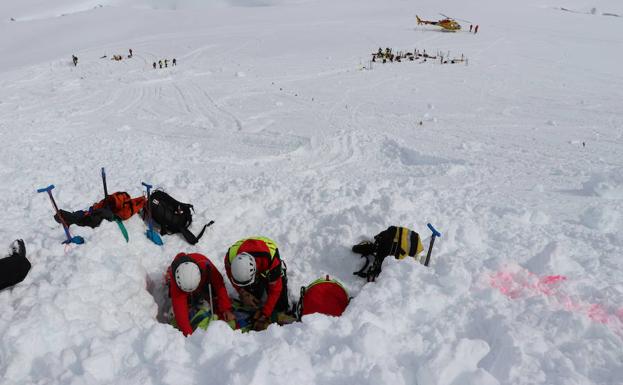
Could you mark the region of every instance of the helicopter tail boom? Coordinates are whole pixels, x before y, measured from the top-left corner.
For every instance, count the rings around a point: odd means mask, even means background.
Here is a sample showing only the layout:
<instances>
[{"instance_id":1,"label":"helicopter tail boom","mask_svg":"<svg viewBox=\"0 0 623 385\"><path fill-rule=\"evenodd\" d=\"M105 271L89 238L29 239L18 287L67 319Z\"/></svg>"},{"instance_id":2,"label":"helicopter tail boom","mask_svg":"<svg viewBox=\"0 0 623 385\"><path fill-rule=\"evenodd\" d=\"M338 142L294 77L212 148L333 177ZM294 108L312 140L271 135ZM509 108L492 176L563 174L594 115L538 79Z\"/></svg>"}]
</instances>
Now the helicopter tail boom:
<instances>
[{"instance_id":1,"label":"helicopter tail boom","mask_svg":"<svg viewBox=\"0 0 623 385\"><path fill-rule=\"evenodd\" d=\"M438 23L436 22L428 21L420 19L418 15L416 15L417 23L418 25L425 24L435 25Z\"/></svg>"}]
</instances>

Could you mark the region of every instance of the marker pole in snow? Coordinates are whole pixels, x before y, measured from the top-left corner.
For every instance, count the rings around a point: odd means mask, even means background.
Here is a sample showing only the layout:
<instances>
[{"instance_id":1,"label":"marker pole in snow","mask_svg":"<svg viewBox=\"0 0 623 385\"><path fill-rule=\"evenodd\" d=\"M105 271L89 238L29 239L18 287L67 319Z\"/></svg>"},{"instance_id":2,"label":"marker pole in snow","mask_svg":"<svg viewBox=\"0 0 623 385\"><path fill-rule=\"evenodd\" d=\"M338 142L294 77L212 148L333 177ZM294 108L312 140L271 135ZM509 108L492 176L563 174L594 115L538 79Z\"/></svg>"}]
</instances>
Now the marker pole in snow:
<instances>
[{"instance_id":1,"label":"marker pole in snow","mask_svg":"<svg viewBox=\"0 0 623 385\"><path fill-rule=\"evenodd\" d=\"M118 226L126 242L129 242L129 238L127 230L119 218L115 215L114 216L114 220ZM105 196L105 200L107 207L108 205L108 201L107 203L108 196L106 178L105 168L103 167L102 166L101 171L103 185Z\"/></svg>"},{"instance_id":2,"label":"marker pole in snow","mask_svg":"<svg viewBox=\"0 0 623 385\"><path fill-rule=\"evenodd\" d=\"M217 320L219 319L214 310L213 303L212 291L212 287L211 284L208 284L209 296L210 301L209 302L210 309L211 315L211 320Z\"/></svg>"},{"instance_id":3,"label":"marker pole in snow","mask_svg":"<svg viewBox=\"0 0 623 385\"><path fill-rule=\"evenodd\" d=\"M84 239L80 236L76 236L72 237L69 230L69 226L66 223L61 214L53 197L52 192L55 186L50 184L48 187L37 189L37 193L47 192L50 199L57 215L62 225L66 235L67 239L61 243L66 244L73 243L78 244L84 244Z\"/></svg>"},{"instance_id":4,"label":"marker pole in snow","mask_svg":"<svg viewBox=\"0 0 623 385\"><path fill-rule=\"evenodd\" d=\"M103 184L104 191L105 195L105 199L109 198L108 197L107 187L106 180L106 176L105 169L103 166L101 169L101 173Z\"/></svg>"},{"instance_id":5,"label":"marker pole in snow","mask_svg":"<svg viewBox=\"0 0 623 385\"><path fill-rule=\"evenodd\" d=\"M154 243L161 246L164 244L159 234L156 233L153 229L152 219L151 214L150 191L153 186L142 181L142 185L146 187L147 191L147 204L146 202L147 209L147 213L148 229L146 233L147 238L151 240Z\"/></svg>"},{"instance_id":6,"label":"marker pole in snow","mask_svg":"<svg viewBox=\"0 0 623 385\"><path fill-rule=\"evenodd\" d=\"M432 234L426 258L424 263L425 267L429 265L431 255L434 243L436 237L441 237L441 233L440 233L432 226L433 225L429 223L428 222L427 227L431 230Z\"/></svg>"}]
</instances>

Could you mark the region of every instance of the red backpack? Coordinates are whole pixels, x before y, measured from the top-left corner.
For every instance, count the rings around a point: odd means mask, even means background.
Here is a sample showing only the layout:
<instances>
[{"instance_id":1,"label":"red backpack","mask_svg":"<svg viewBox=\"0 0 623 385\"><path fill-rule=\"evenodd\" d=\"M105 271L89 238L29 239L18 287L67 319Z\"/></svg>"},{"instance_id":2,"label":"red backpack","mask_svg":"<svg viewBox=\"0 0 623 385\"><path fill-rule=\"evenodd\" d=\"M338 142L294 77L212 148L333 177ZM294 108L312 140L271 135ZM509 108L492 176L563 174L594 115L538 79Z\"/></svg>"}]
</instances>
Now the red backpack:
<instances>
[{"instance_id":1,"label":"red backpack","mask_svg":"<svg viewBox=\"0 0 623 385\"><path fill-rule=\"evenodd\" d=\"M319 313L334 316L340 316L349 304L350 298L347 291L342 284L332 278L331 280L328 275L324 278L319 278L306 287L301 287L301 292L299 301L296 306L296 315L299 320L305 315L315 313Z\"/></svg>"}]
</instances>

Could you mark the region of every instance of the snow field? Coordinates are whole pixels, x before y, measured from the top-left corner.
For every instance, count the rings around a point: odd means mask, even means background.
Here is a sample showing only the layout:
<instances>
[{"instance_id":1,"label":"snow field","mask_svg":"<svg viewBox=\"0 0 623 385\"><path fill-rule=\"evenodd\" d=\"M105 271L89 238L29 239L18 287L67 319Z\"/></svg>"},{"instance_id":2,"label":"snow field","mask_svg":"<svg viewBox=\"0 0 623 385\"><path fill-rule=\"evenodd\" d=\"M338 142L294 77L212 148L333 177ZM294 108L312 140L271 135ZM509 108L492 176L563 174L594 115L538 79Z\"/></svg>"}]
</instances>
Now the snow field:
<instances>
[{"instance_id":1,"label":"snow field","mask_svg":"<svg viewBox=\"0 0 623 385\"><path fill-rule=\"evenodd\" d=\"M3 15L15 14L16 21L0 23L0 62L0 167L1 239L24 238L33 267L24 283L0 293L0 374L3 384L199 384L207 381L226 384L298 383L303 384L620 384L623 377L621 264L623 207L620 51L620 19L559 11L554 7L622 13L617 1L583 2L444 4L442 12L481 24L479 34L450 34L415 26L413 14L435 18L439 3L372 2L284 2L265 7L198 7L190 2L106 4L94 10L89 2L67 1L52 7L34 1L0 6ZM298 288L327 273L345 283L354 299L340 319L314 315L288 327L271 326L266 332L241 334L218 322L188 338L162 322L167 305L161 276L177 251L202 252L222 270L224 252L237 238L263 234L276 240L287 264L291 299L298 298ZM49 199L34 189L55 183L54 195L61 209L82 209L103 197L99 169L106 166L109 190L141 194L141 180L165 189L178 199L195 205L194 232L211 219L216 221L196 247L177 236L167 236L161 249L144 238L145 225L136 217L126 221L131 243L125 244L114 222L95 228L71 228L87 242L64 250L62 229L53 220ZM387 261L377 283L367 284L351 274L362 263L349 247L393 224L408 225L427 238L429 220L441 231L429 269L410 261ZM360 70L378 46L466 54L469 66L410 63L375 64L373 70ZM152 70L151 62L176 57L176 68ZM132 47L136 57L114 63L112 54L124 54ZM71 53L80 57L77 68L70 64Z\"/></svg>"}]
</instances>

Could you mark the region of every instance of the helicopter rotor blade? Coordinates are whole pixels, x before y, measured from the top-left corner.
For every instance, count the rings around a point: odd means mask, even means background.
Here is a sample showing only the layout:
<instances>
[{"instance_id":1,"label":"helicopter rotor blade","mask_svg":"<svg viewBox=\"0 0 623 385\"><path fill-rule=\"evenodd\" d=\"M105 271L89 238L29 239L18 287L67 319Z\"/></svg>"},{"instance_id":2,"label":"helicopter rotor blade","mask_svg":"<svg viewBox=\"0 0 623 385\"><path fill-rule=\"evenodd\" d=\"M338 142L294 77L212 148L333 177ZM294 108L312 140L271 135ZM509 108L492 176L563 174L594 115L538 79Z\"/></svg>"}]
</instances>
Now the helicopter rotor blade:
<instances>
[{"instance_id":1,"label":"helicopter rotor blade","mask_svg":"<svg viewBox=\"0 0 623 385\"><path fill-rule=\"evenodd\" d=\"M438 13L442 16L448 19L461 21L464 22L472 24L471 23L473 22L464 19L454 18L448 16L442 13Z\"/></svg>"}]
</instances>

